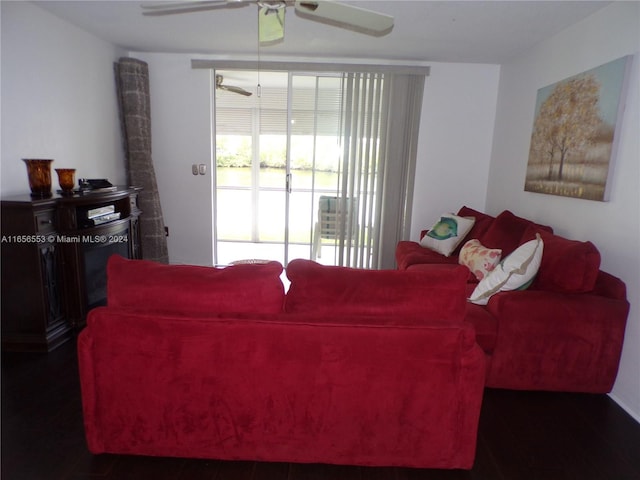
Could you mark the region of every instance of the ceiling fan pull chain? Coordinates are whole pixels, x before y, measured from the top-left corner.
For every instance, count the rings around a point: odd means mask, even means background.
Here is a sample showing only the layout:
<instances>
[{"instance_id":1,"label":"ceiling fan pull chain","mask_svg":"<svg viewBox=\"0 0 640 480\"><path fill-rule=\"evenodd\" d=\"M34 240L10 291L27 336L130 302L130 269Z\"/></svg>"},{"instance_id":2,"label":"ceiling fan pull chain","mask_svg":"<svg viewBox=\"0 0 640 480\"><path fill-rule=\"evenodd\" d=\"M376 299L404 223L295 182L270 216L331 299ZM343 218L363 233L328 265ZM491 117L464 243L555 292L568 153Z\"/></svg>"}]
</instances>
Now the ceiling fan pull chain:
<instances>
[{"instance_id":1,"label":"ceiling fan pull chain","mask_svg":"<svg viewBox=\"0 0 640 480\"><path fill-rule=\"evenodd\" d=\"M260 12L257 17L257 79L256 94L259 100L261 98L262 90L260 79L261 56L261 52L260 48L261 44L260 33Z\"/></svg>"}]
</instances>

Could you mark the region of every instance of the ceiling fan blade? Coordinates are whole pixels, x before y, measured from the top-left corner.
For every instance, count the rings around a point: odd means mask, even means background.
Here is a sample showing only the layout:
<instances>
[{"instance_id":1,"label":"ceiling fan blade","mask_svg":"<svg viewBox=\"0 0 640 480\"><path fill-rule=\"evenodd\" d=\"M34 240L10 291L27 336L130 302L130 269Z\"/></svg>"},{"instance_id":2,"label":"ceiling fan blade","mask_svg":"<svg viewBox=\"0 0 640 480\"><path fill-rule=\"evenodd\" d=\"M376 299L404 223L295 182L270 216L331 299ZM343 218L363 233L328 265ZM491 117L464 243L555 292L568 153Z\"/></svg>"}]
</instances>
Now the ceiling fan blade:
<instances>
[{"instance_id":1,"label":"ceiling fan blade","mask_svg":"<svg viewBox=\"0 0 640 480\"><path fill-rule=\"evenodd\" d=\"M140 7L145 10L161 10L178 8L187 8L195 6L204 5L214 5L225 4L228 2L225 0L186 0L182 1L175 1L171 2L167 1L150 3L144 2L141 3Z\"/></svg>"},{"instance_id":2,"label":"ceiling fan blade","mask_svg":"<svg viewBox=\"0 0 640 480\"><path fill-rule=\"evenodd\" d=\"M261 45L271 45L282 41L284 38L285 12L284 4L280 4L279 6L262 5L259 11L259 19L258 23L259 33L259 41Z\"/></svg>"},{"instance_id":3,"label":"ceiling fan blade","mask_svg":"<svg viewBox=\"0 0 640 480\"><path fill-rule=\"evenodd\" d=\"M217 74L215 77L215 81L216 89L219 89L239 94L246 96L251 96L253 93L239 87L224 85L224 76Z\"/></svg>"},{"instance_id":4,"label":"ceiling fan blade","mask_svg":"<svg viewBox=\"0 0 640 480\"><path fill-rule=\"evenodd\" d=\"M393 27L395 17L359 7L339 3L332 0L316 0L312 1L296 0L295 5L295 9L296 13L304 17L321 22L373 35L382 35L388 33Z\"/></svg>"},{"instance_id":5,"label":"ceiling fan blade","mask_svg":"<svg viewBox=\"0 0 640 480\"><path fill-rule=\"evenodd\" d=\"M218 87L220 88L227 91L245 96L251 96L252 94L253 93L239 87L222 85L222 86Z\"/></svg>"},{"instance_id":6,"label":"ceiling fan blade","mask_svg":"<svg viewBox=\"0 0 640 480\"><path fill-rule=\"evenodd\" d=\"M150 16L157 16L178 14L195 12L219 9L235 8L245 6L250 3L253 3L253 0L192 0L190 1L176 2L146 3L142 3L143 15Z\"/></svg>"}]
</instances>

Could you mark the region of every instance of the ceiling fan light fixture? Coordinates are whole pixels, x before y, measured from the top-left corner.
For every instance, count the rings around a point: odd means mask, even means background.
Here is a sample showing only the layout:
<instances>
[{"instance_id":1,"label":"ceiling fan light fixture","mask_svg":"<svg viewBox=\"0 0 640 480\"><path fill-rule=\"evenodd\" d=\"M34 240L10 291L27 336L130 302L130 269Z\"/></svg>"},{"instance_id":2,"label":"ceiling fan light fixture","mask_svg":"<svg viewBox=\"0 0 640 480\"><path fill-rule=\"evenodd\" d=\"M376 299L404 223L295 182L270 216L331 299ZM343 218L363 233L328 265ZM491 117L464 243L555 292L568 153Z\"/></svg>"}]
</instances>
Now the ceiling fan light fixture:
<instances>
[{"instance_id":1,"label":"ceiling fan light fixture","mask_svg":"<svg viewBox=\"0 0 640 480\"><path fill-rule=\"evenodd\" d=\"M258 24L259 34L259 41L261 45L270 45L284 40L284 34L286 6L285 2L259 2L260 7Z\"/></svg>"},{"instance_id":2,"label":"ceiling fan light fixture","mask_svg":"<svg viewBox=\"0 0 640 480\"><path fill-rule=\"evenodd\" d=\"M286 1L280 0L259 0L255 2L261 9L265 8L269 10L270 12L282 9L286 9L287 5ZM239 1L235 0L233 1ZM243 1L245 0L240 0Z\"/></svg>"}]
</instances>

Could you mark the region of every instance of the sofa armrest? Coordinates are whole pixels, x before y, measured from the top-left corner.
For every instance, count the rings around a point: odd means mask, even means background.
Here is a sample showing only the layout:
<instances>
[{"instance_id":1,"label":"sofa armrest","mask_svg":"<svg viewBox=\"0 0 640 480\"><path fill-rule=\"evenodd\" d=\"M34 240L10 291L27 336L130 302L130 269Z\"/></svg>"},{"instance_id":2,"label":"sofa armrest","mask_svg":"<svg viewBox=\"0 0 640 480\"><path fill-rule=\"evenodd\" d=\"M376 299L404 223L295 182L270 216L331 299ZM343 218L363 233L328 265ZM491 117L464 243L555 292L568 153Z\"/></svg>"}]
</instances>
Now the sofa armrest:
<instances>
[{"instance_id":1,"label":"sofa armrest","mask_svg":"<svg viewBox=\"0 0 640 480\"><path fill-rule=\"evenodd\" d=\"M621 300L626 300L626 284L621 279L601 270L599 271L594 289L593 294Z\"/></svg>"},{"instance_id":2,"label":"sofa armrest","mask_svg":"<svg viewBox=\"0 0 640 480\"><path fill-rule=\"evenodd\" d=\"M498 320L498 332L488 377L488 385L502 388L554 390L605 393L611 390L617 374L629 305L628 301L589 294L568 294L531 290L514 292L503 292L493 296L487 305L488 311Z\"/></svg>"},{"instance_id":3,"label":"sofa armrest","mask_svg":"<svg viewBox=\"0 0 640 480\"><path fill-rule=\"evenodd\" d=\"M96 375L95 366L93 337L84 329L79 333L77 341L78 363L82 400L83 418L85 429L85 436L89 450L96 453L101 453L105 451L100 430L96 426L96 420L98 416ZM92 311L106 310L106 307L98 307Z\"/></svg>"}]
</instances>

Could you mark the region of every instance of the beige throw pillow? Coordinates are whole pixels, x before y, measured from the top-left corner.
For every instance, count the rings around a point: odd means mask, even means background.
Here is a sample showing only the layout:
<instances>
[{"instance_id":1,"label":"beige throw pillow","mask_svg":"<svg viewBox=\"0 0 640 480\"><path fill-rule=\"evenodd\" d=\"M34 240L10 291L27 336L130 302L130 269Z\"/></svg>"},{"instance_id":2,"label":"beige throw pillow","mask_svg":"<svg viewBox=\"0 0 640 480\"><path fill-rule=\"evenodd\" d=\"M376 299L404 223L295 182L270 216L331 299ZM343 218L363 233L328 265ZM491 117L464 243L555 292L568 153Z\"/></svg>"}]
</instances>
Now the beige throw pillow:
<instances>
[{"instance_id":1,"label":"beige throw pillow","mask_svg":"<svg viewBox=\"0 0 640 480\"><path fill-rule=\"evenodd\" d=\"M462 241L474 225L475 221L475 217L463 217L452 214L443 214L438 222L434 224L420 242L423 247L428 248L448 257L457 247Z\"/></svg>"},{"instance_id":2,"label":"beige throw pillow","mask_svg":"<svg viewBox=\"0 0 640 480\"><path fill-rule=\"evenodd\" d=\"M474 275L478 280L482 280L492 272L500 262L502 251L501 249L490 249L481 244L478 239L471 239L465 243L460 251L459 258L459 263L467 267Z\"/></svg>"}]
</instances>

